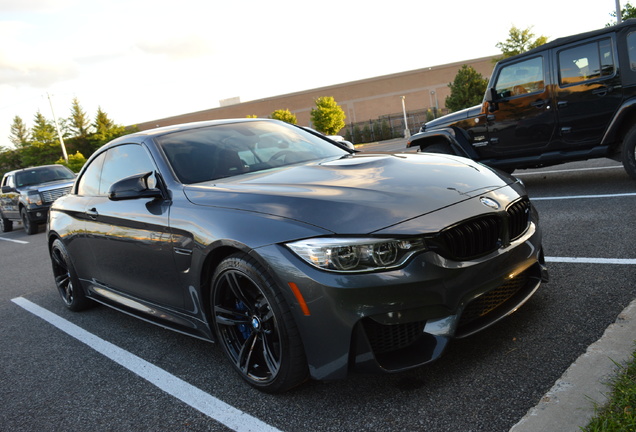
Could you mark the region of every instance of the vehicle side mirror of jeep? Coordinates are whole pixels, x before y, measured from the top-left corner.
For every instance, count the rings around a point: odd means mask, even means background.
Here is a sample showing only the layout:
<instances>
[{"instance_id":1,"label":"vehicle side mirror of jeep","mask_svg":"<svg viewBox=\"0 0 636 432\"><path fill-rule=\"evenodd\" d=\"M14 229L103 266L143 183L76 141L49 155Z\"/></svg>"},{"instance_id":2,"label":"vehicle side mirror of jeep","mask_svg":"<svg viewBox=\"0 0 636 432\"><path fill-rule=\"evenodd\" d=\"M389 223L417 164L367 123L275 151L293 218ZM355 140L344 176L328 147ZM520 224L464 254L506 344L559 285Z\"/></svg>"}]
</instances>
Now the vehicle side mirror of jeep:
<instances>
[{"instance_id":1,"label":"vehicle side mirror of jeep","mask_svg":"<svg viewBox=\"0 0 636 432\"><path fill-rule=\"evenodd\" d=\"M495 88L488 88L485 95L485 101L488 102L489 110L491 112L495 112L498 108L498 96L496 91Z\"/></svg>"},{"instance_id":2,"label":"vehicle side mirror of jeep","mask_svg":"<svg viewBox=\"0 0 636 432\"><path fill-rule=\"evenodd\" d=\"M118 181L111 185L108 192L109 199L114 201L135 199L150 198L154 199L163 197L161 190L156 188L149 188L148 183L148 179L152 172L145 173L128 177Z\"/></svg>"},{"instance_id":3,"label":"vehicle side mirror of jeep","mask_svg":"<svg viewBox=\"0 0 636 432\"><path fill-rule=\"evenodd\" d=\"M1 191L2 193L6 193L15 192L16 190L16 189L10 186L3 186L1 187Z\"/></svg>"}]
</instances>

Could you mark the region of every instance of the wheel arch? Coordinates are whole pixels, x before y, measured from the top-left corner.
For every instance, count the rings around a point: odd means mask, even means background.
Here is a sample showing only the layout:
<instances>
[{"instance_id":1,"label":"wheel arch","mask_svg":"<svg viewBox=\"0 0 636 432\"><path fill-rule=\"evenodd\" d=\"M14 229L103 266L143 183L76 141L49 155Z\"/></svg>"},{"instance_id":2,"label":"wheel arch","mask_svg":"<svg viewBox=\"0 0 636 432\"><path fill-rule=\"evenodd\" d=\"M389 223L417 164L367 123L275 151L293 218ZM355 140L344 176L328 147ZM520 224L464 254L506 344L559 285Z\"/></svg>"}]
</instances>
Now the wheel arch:
<instances>
[{"instance_id":1,"label":"wheel arch","mask_svg":"<svg viewBox=\"0 0 636 432\"><path fill-rule=\"evenodd\" d=\"M601 141L601 144L609 145L610 149L608 156L620 158L620 154L622 149L624 139L627 134L632 128L636 127L636 96L624 102L617 111Z\"/></svg>"},{"instance_id":2,"label":"wheel arch","mask_svg":"<svg viewBox=\"0 0 636 432\"><path fill-rule=\"evenodd\" d=\"M407 144L407 147L419 147L421 151L425 151L426 148L432 145L441 143L450 145L455 155L466 157L473 159L477 158L477 155L472 148L464 134L464 130L449 127L447 128L439 129L423 132L413 135Z\"/></svg>"}]
</instances>

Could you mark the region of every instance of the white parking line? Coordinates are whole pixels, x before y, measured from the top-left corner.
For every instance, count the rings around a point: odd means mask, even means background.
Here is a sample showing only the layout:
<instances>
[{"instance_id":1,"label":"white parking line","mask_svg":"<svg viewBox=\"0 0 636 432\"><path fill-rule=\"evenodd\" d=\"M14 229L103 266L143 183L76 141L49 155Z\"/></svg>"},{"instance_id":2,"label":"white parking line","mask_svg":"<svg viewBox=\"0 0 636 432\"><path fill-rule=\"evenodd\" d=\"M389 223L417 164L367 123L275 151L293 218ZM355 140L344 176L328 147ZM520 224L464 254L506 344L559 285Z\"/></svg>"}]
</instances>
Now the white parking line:
<instances>
[{"instance_id":1,"label":"white parking line","mask_svg":"<svg viewBox=\"0 0 636 432\"><path fill-rule=\"evenodd\" d=\"M572 257L547 257L544 259L548 262L563 263L573 263L596 264L603 264L626 265L636 265L636 259L618 259L596 258Z\"/></svg>"},{"instance_id":2,"label":"white parking line","mask_svg":"<svg viewBox=\"0 0 636 432\"><path fill-rule=\"evenodd\" d=\"M27 244L30 242L24 241L11 239L0 237L0 240L5 241L17 243L22 244Z\"/></svg>"},{"instance_id":3,"label":"white parking line","mask_svg":"<svg viewBox=\"0 0 636 432\"><path fill-rule=\"evenodd\" d=\"M11 301L54 326L151 383L162 390L229 428L237 432L260 431L277 432L277 429L235 408L144 360L102 339L24 298L20 297Z\"/></svg>"}]
</instances>

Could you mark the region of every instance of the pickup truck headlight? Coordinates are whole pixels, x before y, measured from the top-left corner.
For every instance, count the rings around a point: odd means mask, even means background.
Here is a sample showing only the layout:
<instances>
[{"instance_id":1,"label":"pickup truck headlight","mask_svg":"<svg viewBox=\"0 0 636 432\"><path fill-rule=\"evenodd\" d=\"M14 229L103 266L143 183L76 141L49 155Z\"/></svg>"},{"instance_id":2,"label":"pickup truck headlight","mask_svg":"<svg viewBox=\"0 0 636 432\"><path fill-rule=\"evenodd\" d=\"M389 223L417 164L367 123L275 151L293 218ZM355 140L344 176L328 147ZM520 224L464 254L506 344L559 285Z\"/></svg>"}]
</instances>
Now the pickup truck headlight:
<instances>
[{"instance_id":1,"label":"pickup truck headlight","mask_svg":"<svg viewBox=\"0 0 636 432\"><path fill-rule=\"evenodd\" d=\"M426 249L424 240L420 238L393 239L379 238L314 238L285 244L291 250L308 263L320 269L339 272L363 272L383 270L400 266L406 262L411 256Z\"/></svg>"},{"instance_id":2,"label":"pickup truck headlight","mask_svg":"<svg viewBox=\"0 0 636 432\"><path fill-rule=\"evenodd\" d=\"M36 194L29 194L26 196L26 200L28 204L41 206L43 204L42 199L39 193L34 193Z\"/></svg>"}]
</instances>

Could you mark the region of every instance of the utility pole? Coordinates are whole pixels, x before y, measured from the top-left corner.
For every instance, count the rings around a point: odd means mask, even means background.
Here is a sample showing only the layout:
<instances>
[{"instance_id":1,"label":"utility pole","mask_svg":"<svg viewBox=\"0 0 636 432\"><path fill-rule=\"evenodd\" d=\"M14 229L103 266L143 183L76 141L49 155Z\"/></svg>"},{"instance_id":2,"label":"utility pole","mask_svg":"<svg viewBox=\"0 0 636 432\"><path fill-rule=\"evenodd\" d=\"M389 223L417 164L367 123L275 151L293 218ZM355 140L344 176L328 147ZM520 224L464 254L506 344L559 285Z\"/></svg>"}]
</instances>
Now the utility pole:
<instances>
[{"instance_id":1,"label":"utility pole","mask_svg":"<svg viewBox=\"0 0 636 432\"><path fill-rule=\"evenodd\" d=\"M54 122L63 153L63 157L66 163L68 163L68 157L67 153L61 132L59 126L57 119L55 115L50 95L47 91L47 95L52 113Z\"/></svg>"},{"instance_id":2,"label":"utility pole","mask_svg":"<svg viewBox=\"0 0 636 432\"><path fill-rule=\"evenodd\" d=\"M622 21L622 17L620 5L620 0L616 0L616 10L617 24L620 24Z\"/></svg>"},{"instance_id":3,"label":"utility pole","mask_svg":"<svg viewBox=\"0 0 636 432\"><path fill-rule=\"evenodd\" d=\"M408 127L407 120L407 116L405 106L405 96L401 96L404 119L404 128L405 126L404 133L404 138L408 139L411 136L410 131Z\"/></svg>"}]
</instances>

